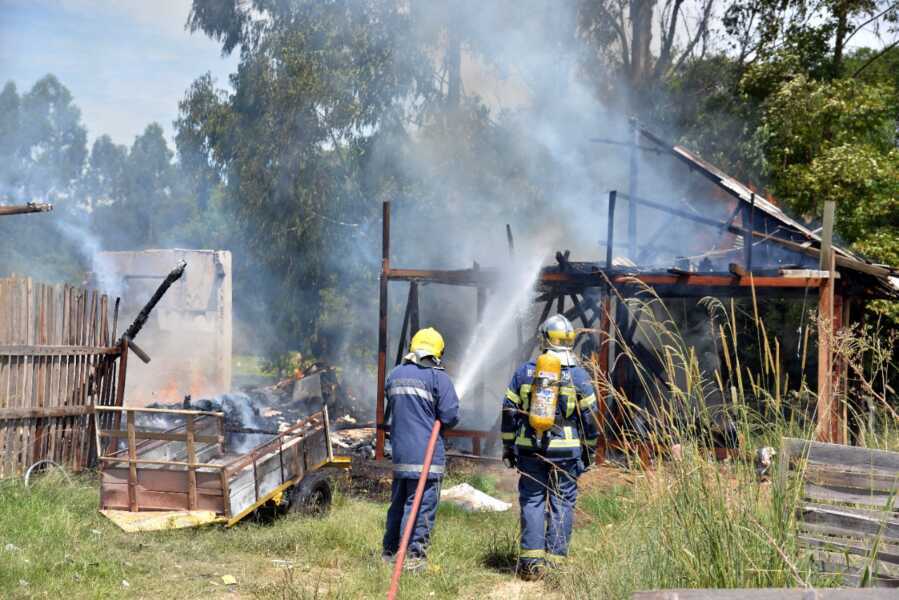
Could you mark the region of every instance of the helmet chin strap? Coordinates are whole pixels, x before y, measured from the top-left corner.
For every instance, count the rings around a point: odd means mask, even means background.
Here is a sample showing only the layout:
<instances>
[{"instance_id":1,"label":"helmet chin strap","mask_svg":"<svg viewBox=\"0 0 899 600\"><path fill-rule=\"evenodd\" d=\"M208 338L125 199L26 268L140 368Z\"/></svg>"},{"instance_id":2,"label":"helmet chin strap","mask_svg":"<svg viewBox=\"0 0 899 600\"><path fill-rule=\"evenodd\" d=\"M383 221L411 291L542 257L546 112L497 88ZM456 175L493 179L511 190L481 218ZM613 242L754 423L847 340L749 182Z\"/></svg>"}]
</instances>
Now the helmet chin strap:
<instances>
[{"instance_id":1,"label":"helmet chin strap","mask_svg":"<svg viewBox=\"0 0 899 600\"><path fill-rule=\"evenodd\" d=\"M557 349L547 348L546 352L558 357L563 366L572 367L578 365L573 351L569 349Z\"/></svg>"}]
</instances>

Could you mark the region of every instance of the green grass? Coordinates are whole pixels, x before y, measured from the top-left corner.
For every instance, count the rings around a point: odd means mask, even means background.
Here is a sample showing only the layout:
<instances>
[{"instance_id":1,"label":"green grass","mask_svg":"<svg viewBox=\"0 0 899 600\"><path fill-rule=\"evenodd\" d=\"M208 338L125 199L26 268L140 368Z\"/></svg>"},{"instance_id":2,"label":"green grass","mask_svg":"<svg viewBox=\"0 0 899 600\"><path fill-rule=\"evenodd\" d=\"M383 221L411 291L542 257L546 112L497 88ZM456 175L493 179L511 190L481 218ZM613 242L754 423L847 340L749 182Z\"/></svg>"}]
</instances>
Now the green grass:
<instances>
[{"instance_id":1,"label":"green grass","mask_svg":"<svg viewBox=\"0 0 899 600\"><path fill-rule=\"evenodd\" d=\"M628 599L635 590L669 588L787 587L837 584L815 572L796 549L794 516L798 498L791 487L782 491L757 481L749 457L760 445L778 446L781 436L811 436L811 423L802 407L814 406L814 396L804 383L794 389L783 372L779 341L770 339L756 312L757 346L765 350L764 373L754 374L740 364L737 320L733 306L714 305L727 327L718 328L726 356L723 371L710 374L700 370L696 355L669 321L640 320L646 336L658 338L665 375L660 383L638 368L649 398L660 408L650 441L664 449L682 442L682 459L661 463L645 473L634 460L629 482L583 489L579 498L570 560L544 583L527 585L522 594L569 600L583 598ZM51 473L27 490L20 481L0 482L0 598L234 597L279 598L376 598L385 596L391 569L379 559L387 503L338 494L332 512L324 520L291 515L267 524L243 523L229 530L218 527L147 534L125 534L97 513L97 483L87 475L70 483ZM401 598L504 598L523 592L512 576L518 545L517 512L470 514L452 506L440 506L427 573L402 578ZM716 392L724 398L740 437L744 459L725 464L711 462L694 440L715 425L709 401ZM879 409L872 431L867 431L865 446L896 450L899 445L899 419ZM493 495L508 495L515 485L491 473L468 471L448 475L446 486L464 482ZM696 432L682 418L678 406L688 407L705 425ZM867 392L893 398L895 394L889 387L868 385ZM840 356L863 365L862 354L851 348ZM232 590L221 582L223 574L238 579ZM614 391L626 413L629 399ZM889 364L874 369L875 374L896 366ZM854 343L865 349L862 337Z\"/></svg>"},{"instance_id":2,"label":"green grass","mask_svg":"<svg viewBox=\"0 0 899 600\"><path fill-rule=\"evenodd\" d=\"M73 485L51 472L27 490L19 480L0 483L0 598L226 597L233 591L250 598L373 598L385 595L391 571L378 557L387 503L337 495L332 512L324 519L288 515L266 524L248 522L231 529L217 527L146 534L124 534L97 512L97 482L89 476L75 477ZM635 483L583 490L579 500L571 559L554 578L528 589L545 597L626 599L636 590L669 587L793 586L799 582L775 546L794 561L795 552L779 500L769 487L754 483L744 466L710 464L697 453L686 452L685 460L636 477ZM504 586L516 585L513 573L518 543L517 512L471 514L450 505L440 505L427 573L403 578L401 598L504 597ZM238 583L232 589L222 583L222 575L233 575ZM796 560L805 579L821 583ZM496 475L481 475L495 489ZM473 481L470 473L452 479Z\"/></svg>"},{"instance_id":3,"label":"green grass","mask_svg":"<svg viewBox=\"0 0 899 600\"><path fill-rule=\"evenodd\" d=\"M234 575L239 594L263 598L363 598L384 596L391 570L380 561L380 544L387 504L337 495L332 513L324 519L288 515L268 524L245 523L228 530L220 527L144 534L125 534L98 513L97 483L90 477L77 477L71 485L51 473L26 489L20 481L0 482L0 598L30 598L207 597L227 594L222 575ZM509 577L497 563L507 563L517 543L517 520L514 514L469 514L450 506L441 506L431 552L432 566L427 575L403 577L403 598L450 598L462 596L468 589L490 589Z\"/></svg>"}]
</instances>

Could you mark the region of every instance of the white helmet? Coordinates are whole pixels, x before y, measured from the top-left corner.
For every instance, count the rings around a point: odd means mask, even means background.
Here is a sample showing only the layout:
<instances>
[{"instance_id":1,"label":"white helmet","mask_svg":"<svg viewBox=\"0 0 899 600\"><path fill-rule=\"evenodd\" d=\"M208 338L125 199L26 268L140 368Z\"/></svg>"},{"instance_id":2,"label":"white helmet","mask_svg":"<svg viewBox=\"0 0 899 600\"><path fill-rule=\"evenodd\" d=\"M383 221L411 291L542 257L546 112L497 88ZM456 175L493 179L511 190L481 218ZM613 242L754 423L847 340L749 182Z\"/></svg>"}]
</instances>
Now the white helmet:
<instances>
[{"instance_id":1,"label":"white helmet","mask_svg":"<svg viewBox=\"0 0 899 600\"><path fill-rule=\"evenodd\" d=\"M543 350L555 354L565 366L575 366L576 362L573 351L576 337L576 333L572 324L565 316L558 314L548 318L539 328L540 337Z\"/></svg>"}]
</instances>

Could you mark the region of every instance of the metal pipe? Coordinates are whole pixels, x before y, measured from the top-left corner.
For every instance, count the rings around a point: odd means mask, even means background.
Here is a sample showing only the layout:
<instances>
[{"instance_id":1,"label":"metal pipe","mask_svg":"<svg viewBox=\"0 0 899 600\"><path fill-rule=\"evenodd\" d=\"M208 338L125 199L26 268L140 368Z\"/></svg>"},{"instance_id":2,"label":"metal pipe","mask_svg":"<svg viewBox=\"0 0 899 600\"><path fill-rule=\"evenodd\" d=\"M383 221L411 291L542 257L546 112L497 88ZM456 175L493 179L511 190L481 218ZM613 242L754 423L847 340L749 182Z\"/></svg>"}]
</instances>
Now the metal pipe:
<instances>
[{"instance_id":1,"label":"metal pipe","mask_svg":"<svg viewBox=\"0 0 899 600\"><path fill-rule=\"evenodd\" d=\"M397 554L390 586L387 596L388 600L394 600L397 593L405 556L412 533L416 523L420 505L441 427L441 421L435 420L426 450L423 463L422 472L420 476L413 501Z\"/></svg>"}]
</instances>

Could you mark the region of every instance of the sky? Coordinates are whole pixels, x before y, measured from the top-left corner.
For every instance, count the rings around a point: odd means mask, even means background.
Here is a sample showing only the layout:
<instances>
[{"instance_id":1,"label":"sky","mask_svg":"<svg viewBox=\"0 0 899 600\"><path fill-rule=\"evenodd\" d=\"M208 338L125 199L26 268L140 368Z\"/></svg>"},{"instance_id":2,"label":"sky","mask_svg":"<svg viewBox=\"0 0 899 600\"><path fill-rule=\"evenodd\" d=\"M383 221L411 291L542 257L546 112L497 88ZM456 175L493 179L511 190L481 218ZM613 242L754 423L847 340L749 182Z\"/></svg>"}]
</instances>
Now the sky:
<instances>
[{"instance_id":1,"label":"sky","mask_svg":"<svg viewBox=\"0 0 899 600\"><path fill-rule=\"evenodd\" d=\"M173 139L172 121L177 117L178 103L193 80L209 70L220 87L228 87L228 74L236 70L237 55L222 58L219 45L200 32L191 35L184 27L192 0L0 0L0 86L12 79L22 94L44 75L52 72L71 91L75 104L81 109L90 142L106 133L117 143L130 145L148 124L155 121L163 127L169 140Z\"/></svg>"}]
</instances>

